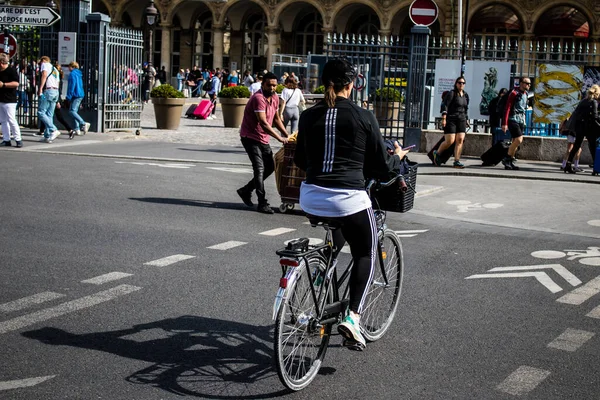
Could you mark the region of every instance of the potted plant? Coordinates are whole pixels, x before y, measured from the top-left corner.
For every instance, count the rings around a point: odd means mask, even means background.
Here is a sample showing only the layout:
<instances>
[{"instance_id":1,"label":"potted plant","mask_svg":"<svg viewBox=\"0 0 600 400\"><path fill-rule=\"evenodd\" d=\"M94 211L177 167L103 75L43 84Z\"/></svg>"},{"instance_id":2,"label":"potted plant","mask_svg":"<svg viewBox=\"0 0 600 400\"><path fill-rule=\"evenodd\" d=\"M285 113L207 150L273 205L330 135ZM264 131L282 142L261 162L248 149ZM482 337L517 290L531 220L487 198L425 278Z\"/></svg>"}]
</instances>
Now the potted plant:
<instances>
[{"instance_id":1,"label":"potted plant","mask_svg":"<svg viewBox=\"0 0 600 400\"><path fill-rule=\"evenodd\" d=\"M174 130L178 128L180 123L183 107L185 103L185 99L183 94L170 85L166 84L163 84L152 89L150 95L154 106L156 123L158 129L163 129Z\"/></svg>"},{"instance_id":2,"label":"potted plant","mask_svg":"<svg viewBox=\"0 0 600 400\"><path fill-rule=\"evenodd\" d=\"M248 88L243 86L224 87L218 94L219 100L222 108L224 123L224 127L239 128L242 124L245 107L250 97L250 92Z\"/></svg>"},{"instance_id":3,"label":"potted plant","mask_svg":"<svg viewBox=\"0 0 600 400\"><path fill-rule=\"evenodd\" d=\"M325 92L325 87L324 85L320 85L314 90L313 94L324 94Z\"/></svg>"},{"instance_id":4,"label":"potted plant","mask_svg":"<svg viewBox=\"0 0 600 400\"><path fill-rule=\"evenodd\" d=\"M399 91L392 87L383 87L375 91L374 100L374 108L375 116L381 127L386 128L397 127L399 123L399 114L401 107L402 94Z\"/></svg>"}]
</instances>

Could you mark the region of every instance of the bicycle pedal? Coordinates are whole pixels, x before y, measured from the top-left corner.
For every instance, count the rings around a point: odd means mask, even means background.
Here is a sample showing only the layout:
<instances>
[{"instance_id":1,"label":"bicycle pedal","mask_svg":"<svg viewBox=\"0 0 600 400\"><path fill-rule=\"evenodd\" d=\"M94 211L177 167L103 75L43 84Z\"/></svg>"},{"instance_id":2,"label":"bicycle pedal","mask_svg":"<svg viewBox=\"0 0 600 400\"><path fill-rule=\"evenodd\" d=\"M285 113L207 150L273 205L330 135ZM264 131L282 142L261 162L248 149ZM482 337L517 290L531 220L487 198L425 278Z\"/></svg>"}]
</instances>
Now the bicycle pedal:
<instances>
[{"instance_id":1,"label":"bicycle pedal","mask_svg":"<svg viewBox=\"0 0 600 400\"><path fill-rule=\"evenodd\" d=\"M344 339L342 345L350 350L357 351L361 351L365 350L366 346L359 342L353 341L346 339Z\"/></svg>"}]
</instances>

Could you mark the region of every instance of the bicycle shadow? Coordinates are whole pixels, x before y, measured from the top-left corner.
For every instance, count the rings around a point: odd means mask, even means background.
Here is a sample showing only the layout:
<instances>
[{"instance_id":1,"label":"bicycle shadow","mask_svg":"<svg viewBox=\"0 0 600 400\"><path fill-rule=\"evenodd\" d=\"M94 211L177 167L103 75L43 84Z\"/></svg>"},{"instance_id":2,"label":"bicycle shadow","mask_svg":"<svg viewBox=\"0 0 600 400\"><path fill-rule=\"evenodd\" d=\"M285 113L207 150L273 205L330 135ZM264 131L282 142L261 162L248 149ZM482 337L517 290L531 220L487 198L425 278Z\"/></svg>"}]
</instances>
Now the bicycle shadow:
<instances>
[{"instance_id":1,"label":"bicycle shadow","mask_svg":"<svg viewBox=\"0 0 600 400\"><path fill-rule=\"evenodd\" d=\"M288 394L287 390L270 391L269 387L278 386L272 352L273 326L255 326L242 323L195 316L182 316L135 326L129 329L83 334L75 334L56 328L46 328L25 332L21 335L47 344L76 347L101 351L132 359L153 363L154 365L140 370L125 378L127 382L154 386L173 394L221 399L261 399L277 397ZM260 381L268 381L261 386Z\"/></svg>"}]
</instances>

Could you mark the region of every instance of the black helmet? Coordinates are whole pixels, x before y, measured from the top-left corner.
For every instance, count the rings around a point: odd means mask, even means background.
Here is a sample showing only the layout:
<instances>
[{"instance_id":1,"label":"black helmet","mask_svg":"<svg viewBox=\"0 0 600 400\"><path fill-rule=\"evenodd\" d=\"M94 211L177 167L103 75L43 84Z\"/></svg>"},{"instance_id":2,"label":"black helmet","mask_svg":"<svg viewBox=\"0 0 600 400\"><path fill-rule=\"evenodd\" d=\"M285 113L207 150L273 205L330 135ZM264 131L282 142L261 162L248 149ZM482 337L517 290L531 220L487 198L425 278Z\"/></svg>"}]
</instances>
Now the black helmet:
<instances>
[{"instance_id":1,"label":"black helmet","mask_svg":"<svg viewBox=\"0 0 600 400\"><path fill-rule=\"evenodd\" d=\"M324 67L321 79L322 83L326 88L330 82L336 85L346 86L353 81L357 76L356 68L347 60L343 58L337 58L327 62Z\"/></svg>"}]
</instances>

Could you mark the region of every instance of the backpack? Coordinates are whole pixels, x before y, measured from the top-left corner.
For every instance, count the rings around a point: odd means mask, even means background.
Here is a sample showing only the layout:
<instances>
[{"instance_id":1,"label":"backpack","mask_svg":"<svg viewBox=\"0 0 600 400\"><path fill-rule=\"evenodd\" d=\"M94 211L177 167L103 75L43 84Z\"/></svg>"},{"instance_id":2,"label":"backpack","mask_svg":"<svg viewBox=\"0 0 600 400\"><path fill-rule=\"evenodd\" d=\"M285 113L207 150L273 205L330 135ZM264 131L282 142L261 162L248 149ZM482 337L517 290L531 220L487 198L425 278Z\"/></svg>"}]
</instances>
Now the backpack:
<instances>
[{"instance_id":1,"label":"backpack","mask_svg":"<svg viewBox=\"0 0 600 400\"><path fill-rule=\"evenodd\" d=\"M504 118L504 114L505 116L507 102L510 95L511 93L516 91L516 97L515 101L513 105L520 101L523 95L521 91L514 89L510 92L509 92L500 98L496 107L496 111L500 117L500 118Z\"/></svg>"},{"instance_id":2,"label":"backpack","mask_svg":"<svg viewBox=\"0 0 600 400\"><path fill-rule=\"evenodd\" d=\"M202 88L203 90L207 92L212 90L213 88L213 86L212 79L207 79Z\"/></svg>"}]
</instances>

